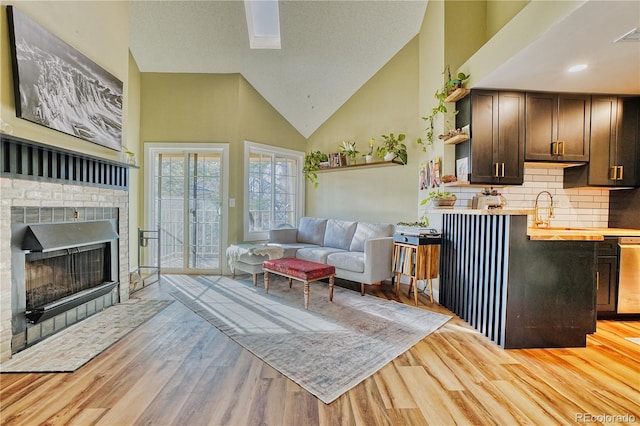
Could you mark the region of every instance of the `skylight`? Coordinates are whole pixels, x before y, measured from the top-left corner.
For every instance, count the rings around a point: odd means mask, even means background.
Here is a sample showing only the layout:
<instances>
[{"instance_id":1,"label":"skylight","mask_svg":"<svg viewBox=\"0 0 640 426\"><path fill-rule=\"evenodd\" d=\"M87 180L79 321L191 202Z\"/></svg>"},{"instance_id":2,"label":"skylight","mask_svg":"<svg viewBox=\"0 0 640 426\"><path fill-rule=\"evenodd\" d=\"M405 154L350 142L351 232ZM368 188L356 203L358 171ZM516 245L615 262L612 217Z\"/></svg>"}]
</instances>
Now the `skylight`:
<instances>
[{"instance_id":1,"label":"skylight","mask_svg":"<svg viewBox=\"0 0 640 426\"><path fill-rule=\"evenodd\" d=\"M278 0L244 0L247 21L250 49L281 49L279 13Z\"/></svg>"}]
</instances>

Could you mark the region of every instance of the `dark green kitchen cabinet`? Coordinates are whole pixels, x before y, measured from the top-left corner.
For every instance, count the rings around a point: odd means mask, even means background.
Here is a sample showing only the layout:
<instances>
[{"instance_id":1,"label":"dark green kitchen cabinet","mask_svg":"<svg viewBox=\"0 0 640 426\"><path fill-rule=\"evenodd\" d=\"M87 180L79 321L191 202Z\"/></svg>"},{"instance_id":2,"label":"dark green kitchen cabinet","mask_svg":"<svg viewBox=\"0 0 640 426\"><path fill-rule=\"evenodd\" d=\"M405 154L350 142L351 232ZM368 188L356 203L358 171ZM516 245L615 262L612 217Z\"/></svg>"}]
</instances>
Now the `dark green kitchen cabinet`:
<instances>
[{"instance_id":1,"label":"dark green kitchen cabinet","mask_svg":"<svg viewBox=\"0 0 640 426\"><path fill-rule=\"evenodd\" d=\"M597 247L596 288L596 308L598 315L605 317L615 314L616 310L617 291L618 281L618 238L605 238L605 240L598 243Z\"/></svg>"},{"instance_id":2,"label":"dark green kitchen cabinet","mask_svg":"<svg viewBox=\"0 0 640 426\"><path fill-rule=\"evenodd\" d=\"M590 150L591 154L588 165L565 169L564 188L586 186L625 187L636 187L640 185L640 97L593 95L592 100Z\"/></svg>"},{"instance_id":3,"label":"dark green kitchen cabinet","mask_svg":"<svg viewBox=\"0 0 640 426\"><path fill-rule=\"evenodd\" d=\"M526 92L526 110L525 161L566 162L589 162L589 151L591 108L591 96L584 94L562 93Z\"/></svg>"},{"instance_id":4,"label":"dark green kitchen cabinet","mask_svg":"<svg viewBox=\"0 0 640 426\"><path fill-rule=\"evenodd\" d=\"M456 118L456 127L461 128L470 124L470 140L456 146L456 160L468 157L469 171L469 182L480 184L522 184L524 179L524 138L525 132L524 123L525 96L523 92L479 90L472 90L470 96L458 102L457 107L460 111Z\"/></svg>"}]
</instances>

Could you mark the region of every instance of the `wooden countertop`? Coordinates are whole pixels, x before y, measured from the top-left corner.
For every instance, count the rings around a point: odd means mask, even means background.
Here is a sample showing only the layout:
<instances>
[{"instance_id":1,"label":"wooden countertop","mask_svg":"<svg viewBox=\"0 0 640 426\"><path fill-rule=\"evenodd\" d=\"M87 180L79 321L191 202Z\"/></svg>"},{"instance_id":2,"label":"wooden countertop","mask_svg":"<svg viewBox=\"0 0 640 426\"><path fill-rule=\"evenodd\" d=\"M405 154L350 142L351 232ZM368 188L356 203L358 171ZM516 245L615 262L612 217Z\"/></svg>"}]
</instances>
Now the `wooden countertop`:
<instances>
[{"instance_id":1,"label":"wooden countertop","mask_svg":"<svg viewBox=\"0 0 640 426\"><path fill-rule=\"evenodd\" d=\"M640 237L640 229L610 228L569 228L563 227L553 228L536 228L528 227L527 234L530 240L573 240L596 241L602 241L606 237L620 237L624 236L631 237Z\"/></svg>"},{"instance_id":2,"label":"wooden countertop","mask_svg":"<svg viewBox=\"0 0 640 426\"><path fill-rule=\"evenodd\" d=\"M441 207L439 208L431 208L426 211L427 214L449 214L472 215L524 215L535 214L533 209L500 208L496 209L473 209L466 207Z\"/></svg>"}]
</instances>

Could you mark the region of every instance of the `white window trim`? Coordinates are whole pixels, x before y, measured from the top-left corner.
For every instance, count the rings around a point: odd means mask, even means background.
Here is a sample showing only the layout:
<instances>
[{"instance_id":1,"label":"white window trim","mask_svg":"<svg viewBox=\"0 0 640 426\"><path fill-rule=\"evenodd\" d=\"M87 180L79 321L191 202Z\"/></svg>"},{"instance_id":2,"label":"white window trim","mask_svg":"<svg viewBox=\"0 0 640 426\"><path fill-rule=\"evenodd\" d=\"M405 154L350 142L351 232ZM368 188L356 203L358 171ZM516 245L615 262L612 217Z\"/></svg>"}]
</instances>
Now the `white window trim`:
<instances>
[{"instance_id":1,"label":"white window trim","mask_svg":"<svg viewBox=\"0 0 640 426\"><path fill-rule=\"evenodd\" d=\"M260 151L266 154L278 154L297 158L298 167L297 174L298 178L297 187L297 202L298 208L296 214L296 227L299 222L300 218L304 216L305 200L305 185L303 171L305 153L298 151L250 141L245 141L244 158L244 181L243 236L244 241L264 241L268 240L268 231L263 231L257 232L249 230L249 213L248 209L249 191L248 185L249 179L249 155L251 151Z\"/></svg>"}]
</instances>

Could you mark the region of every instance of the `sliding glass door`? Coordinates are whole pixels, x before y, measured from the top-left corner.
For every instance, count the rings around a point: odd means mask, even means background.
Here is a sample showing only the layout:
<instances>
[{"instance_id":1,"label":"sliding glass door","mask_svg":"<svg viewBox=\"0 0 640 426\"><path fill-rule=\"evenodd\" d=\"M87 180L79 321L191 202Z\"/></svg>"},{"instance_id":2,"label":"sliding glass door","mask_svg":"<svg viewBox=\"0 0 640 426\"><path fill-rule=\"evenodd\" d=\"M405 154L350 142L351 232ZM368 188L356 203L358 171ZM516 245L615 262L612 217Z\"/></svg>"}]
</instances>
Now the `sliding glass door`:
<instances>
[{"instance_id":1,"label":"sliding glass door","mask_svg":"<svg viewBox=\"0 0 640 426\"><path fill-rule=\"evenodd\" d=\"M152 190L153 195L151 220L153 229L160 229L160 262L163 272L188 273L221 273L221 248L223 244L224 217L222 212L226 204L224 194L224 149L201 148L195 149L176 149L162 148L150 149L149 156L153 163Z\"/></svg>"}]
</instances>

